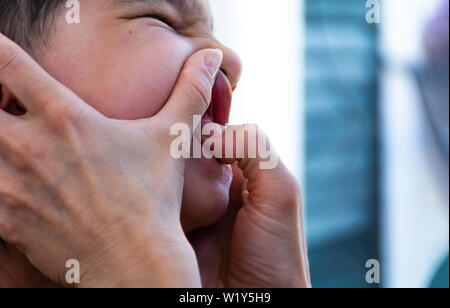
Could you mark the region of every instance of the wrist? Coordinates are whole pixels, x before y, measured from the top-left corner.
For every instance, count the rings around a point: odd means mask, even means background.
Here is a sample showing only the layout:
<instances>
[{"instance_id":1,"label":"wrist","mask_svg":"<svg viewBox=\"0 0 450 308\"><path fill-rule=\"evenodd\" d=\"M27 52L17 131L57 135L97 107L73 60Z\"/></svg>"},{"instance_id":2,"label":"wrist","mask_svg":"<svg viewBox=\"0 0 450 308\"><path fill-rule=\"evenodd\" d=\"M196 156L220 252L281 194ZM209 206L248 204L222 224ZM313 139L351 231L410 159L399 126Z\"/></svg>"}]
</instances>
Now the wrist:
<instances>
[{"instance_id":1,"label":"wrist","mask_svg":"<svg viewBox=\"0 0 450 308\"><path fill-rule=\"evenodd\" d=\"M86 266L85 272L83 270L78 288L201 288L201 283L200 274L195 253L193 249L187 240L176 238L159 241L152 241L148 243L148 247L141 249L122 250L99 262L91 262L92 266ZM146 245L141 242L140 246Z\"/></svg>"}]
</instances>

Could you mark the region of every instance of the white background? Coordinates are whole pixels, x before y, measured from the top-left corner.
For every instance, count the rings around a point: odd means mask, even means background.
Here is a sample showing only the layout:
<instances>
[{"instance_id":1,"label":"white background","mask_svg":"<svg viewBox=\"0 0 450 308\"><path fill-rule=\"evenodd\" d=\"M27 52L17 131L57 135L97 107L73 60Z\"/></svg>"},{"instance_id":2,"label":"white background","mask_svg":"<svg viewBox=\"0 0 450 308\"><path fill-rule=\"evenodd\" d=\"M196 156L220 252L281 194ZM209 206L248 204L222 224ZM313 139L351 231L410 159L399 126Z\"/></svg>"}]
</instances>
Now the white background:
<instances>
[{"instance_id":1,"label":"white background","mask_svg":"<svg viewBox=\"0 0 450 308\"><path fill-rule=\"evenodd\" d=\"M231 124L257 123L264 129L274 144L281 158L296 176L301 179L303 160L302 144L304 119L302 110L303 92L303 47L302 1L296 0L284 0L280 1L266 0L210 0L215 22L216 36L223 42L232 48L241 56L244 66L242 79L234 97L231 120Z\"/></svg>"}]
</instances>

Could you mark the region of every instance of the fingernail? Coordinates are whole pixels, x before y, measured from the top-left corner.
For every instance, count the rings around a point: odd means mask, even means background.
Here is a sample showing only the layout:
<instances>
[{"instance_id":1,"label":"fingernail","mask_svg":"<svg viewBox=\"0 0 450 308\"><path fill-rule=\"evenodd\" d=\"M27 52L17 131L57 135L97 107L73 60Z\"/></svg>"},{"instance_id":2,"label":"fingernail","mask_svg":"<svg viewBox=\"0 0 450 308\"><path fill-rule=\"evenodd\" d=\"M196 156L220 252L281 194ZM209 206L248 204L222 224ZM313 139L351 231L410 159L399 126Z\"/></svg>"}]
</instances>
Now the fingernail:
<instances>
[{"instance_id":1,"label":"fingernail","mask_svg":"<svg viewBox=\"0 0 450 308\"><path fill-rule=\"evenodd\" d=\"M205 56L204 61L206 67L211 75L212 76L216 76L217 73L222 63L223 57L223 52L218 49L217 49L209 51Z\"/></svg>"}]
</instances>

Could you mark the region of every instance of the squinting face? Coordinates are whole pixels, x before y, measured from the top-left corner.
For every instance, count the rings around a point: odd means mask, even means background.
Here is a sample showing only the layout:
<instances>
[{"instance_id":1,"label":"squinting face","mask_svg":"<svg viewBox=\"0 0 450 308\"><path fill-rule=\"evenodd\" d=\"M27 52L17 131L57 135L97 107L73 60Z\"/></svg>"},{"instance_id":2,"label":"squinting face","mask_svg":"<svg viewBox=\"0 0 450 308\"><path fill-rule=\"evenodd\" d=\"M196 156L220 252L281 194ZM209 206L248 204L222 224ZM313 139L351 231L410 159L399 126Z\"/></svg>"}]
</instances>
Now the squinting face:
<instances>
[{"instance_id":1,"label":"squinting face","mask_svg":"<svg viewBox=\"0 0 450 308\"><path fill-rule=\"evenodd\" d=\"M234 52L222 45L213 37L210 13L207 0L81 0L80 4L81 12L81 24L68 24L63 13L56 21L49 48L37 53L36 60L54 77L72 90L89 104L108 117L118 119L140 119L154 116L164 105L172 91L185 61L197 51L207 48L219 48L225 53L220 80L216 85L214 92L216 101L223 103L231 96L231 90L236 87L241 71L241 62ZM221 165L216 160L188 160L185 178L185 187L182 210L182 221L185 232L210 225L223 215L228 203L228 194L232 176L229 167Z\"/></svg>"}]
</instances>

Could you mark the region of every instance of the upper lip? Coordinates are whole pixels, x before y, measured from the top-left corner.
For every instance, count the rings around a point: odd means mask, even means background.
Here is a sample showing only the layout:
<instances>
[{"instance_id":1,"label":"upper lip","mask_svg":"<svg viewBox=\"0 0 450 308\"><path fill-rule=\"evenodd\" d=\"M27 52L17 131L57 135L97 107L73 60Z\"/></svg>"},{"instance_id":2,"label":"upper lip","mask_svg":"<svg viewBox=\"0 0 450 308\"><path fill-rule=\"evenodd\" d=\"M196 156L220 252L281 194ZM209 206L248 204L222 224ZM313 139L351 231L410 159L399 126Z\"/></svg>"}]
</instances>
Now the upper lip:
<instances>
[{"instance_id":1,"label":"upper lip","mask_svg":"<svg viewBox=\"0 0 450 308\"><path fill-rule=\"evenodd\" d=\"M219 70L212 91L212 97L210 105L208 109L203 118L209 118L214 122L224 126L228 123L229 119L232 101L232 88L229 80L223 71Z\"/></svg>"}]
</instances>

